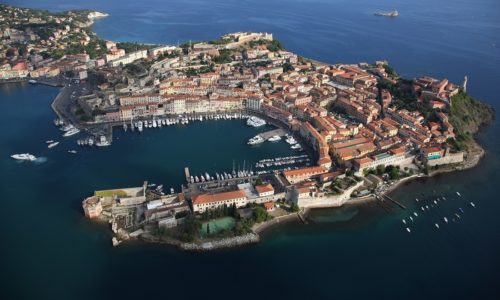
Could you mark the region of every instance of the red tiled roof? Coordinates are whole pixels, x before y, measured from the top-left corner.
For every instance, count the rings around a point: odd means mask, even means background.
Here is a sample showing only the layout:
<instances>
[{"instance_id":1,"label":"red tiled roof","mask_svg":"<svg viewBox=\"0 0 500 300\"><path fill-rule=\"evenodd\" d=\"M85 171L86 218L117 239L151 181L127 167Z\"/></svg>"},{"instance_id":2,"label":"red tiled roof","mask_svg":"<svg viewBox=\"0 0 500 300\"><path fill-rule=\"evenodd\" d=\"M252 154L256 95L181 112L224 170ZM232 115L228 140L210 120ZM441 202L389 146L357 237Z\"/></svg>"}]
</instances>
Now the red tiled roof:
<instances>
[{"instance_id":1,"label":"red tiled roof","mask_svg":"<svg viewBox=\"0 0 500 300\"><path fill-rule=\"evenodd\" d=\"M198 204L205 203L209 203L221 201L230 200L240 198L245 198L246 196L244 191L242 190L238 190L236 191L225 192L214 194L202 194L193 196L192 199L193 205Z\"/></svg>"}]
</instances>

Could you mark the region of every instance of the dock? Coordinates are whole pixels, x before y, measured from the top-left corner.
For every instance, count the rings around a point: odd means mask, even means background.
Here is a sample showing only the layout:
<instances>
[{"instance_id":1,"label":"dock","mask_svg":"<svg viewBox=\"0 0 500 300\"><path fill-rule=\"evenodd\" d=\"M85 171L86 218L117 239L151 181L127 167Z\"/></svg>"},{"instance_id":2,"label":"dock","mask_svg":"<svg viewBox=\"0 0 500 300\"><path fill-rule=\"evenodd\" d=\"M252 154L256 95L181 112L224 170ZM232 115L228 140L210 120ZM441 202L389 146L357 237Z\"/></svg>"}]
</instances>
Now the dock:
<instances>
[{"instance_id":1,"label":"dock","mask_svg":"<svg viewBox=\"0 0 500 300\"><path fill-rule=\"evenodd\" d=\"M387 195L383 194L379 195L376 195L376 198L381 201L384 202L384 198L390 201L396 205L403 209L407 209L407 207L403 204L394 199Z\"/></svg>"},{"instance_id":2,"label":"dock","mask_svg":"<svg viewBox=\"0 0 500 300\"><path fill-rule=\"evenodd\" d=\"M266 140L276 135L280 136L284 136L286 134L285 130L281 129L277 129L273 130L265 132L259 134L262 138Z\"/></svg>"}]
</instances>

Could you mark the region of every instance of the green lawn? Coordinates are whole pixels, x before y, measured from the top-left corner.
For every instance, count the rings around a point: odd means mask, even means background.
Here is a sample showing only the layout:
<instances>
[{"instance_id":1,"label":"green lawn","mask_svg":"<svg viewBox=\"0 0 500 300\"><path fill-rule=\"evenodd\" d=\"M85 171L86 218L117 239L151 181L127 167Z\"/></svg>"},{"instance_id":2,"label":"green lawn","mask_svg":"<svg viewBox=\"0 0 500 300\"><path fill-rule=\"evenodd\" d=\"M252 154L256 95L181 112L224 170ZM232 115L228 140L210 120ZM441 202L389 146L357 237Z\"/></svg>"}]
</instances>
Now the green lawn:
<instances>
[{"instance_id":1,"label":"green lawn","mask_svg":"<svg viewBox=\"0 0 500 300\"><path fill-rule=\"evenodd\" d=\"M223 217L225 218L221 218L202 223L202 228L201 226L200 232L202 236L206 236L219 233L220 232L225 229L230 229L234 227L236 222L234 218L230 217ZM211 229L210 230L210 233L208 233L207 228Z\"/></svg>"},{"instance_id":2,"label":"green lawn","mask_svg":"<svg viewBox=\"0 0 500 300\"><path fill-rule=\"evenodd\" d=\"M125 191L121 190L100 190L102 191L97 191L95 192L95 196L102 197L117 196L122 197L127 196L127 193Z\"/></svg>"}]
</instances>

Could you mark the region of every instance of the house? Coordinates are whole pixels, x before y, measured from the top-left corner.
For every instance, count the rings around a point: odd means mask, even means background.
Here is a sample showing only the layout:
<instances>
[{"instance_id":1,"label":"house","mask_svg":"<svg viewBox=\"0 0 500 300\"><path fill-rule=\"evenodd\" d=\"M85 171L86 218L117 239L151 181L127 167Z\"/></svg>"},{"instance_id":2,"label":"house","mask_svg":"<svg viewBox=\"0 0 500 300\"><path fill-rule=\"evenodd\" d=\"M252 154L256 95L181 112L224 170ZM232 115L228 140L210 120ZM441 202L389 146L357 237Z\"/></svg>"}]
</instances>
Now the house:
<instances>
[{"instance_id":1,"label":"house","mask_svg":"<svg viewBox=\"0 0 500 300\"><path fill-rule=\"evenodd\" d=\"M265 209L267 210L265 211L271 212L269 211L274 211L275 209L275 207L274 202L267 202L263 204Z\"/></svg>"},{"instance_id":2,"label":"house","mask_svg":"<svg viewBox=\"0 0 500 300\"><path fill-rule=\"evenodd\" d=\"M311 178L327 172L327 168L320 166L317 166L313 167L309 167L301 168L293 170L287 170L283 171L283 174L290 184L292 184L300 182Z\"/></svg>"},{"instance_id":3,"label":"house","mask_svg":"<svg viewBox=\"0 0 500 300\"><path fill-rule=\"evenodd\" d=\"M270 196L274 194L274 192L275 192L273 187L271 184L267 184L265 185L257 185L256 184L255 189L260 197Z\"/></svg>"}]
</instances>

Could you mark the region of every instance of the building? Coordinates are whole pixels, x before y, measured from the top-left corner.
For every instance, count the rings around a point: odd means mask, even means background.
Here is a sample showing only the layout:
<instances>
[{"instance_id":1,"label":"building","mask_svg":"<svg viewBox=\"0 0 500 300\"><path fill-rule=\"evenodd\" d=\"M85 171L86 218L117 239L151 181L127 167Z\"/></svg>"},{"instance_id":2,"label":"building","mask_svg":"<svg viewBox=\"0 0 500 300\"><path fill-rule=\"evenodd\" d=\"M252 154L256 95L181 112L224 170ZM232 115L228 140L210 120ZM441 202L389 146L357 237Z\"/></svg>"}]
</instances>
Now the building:
<instances>
[{"instance_id":1,"label":"building","mask_svg":"<svg viewBox=\"0 0 500 300\"><path fill-rule=\"evenodd\" d=\"M317 166L313 167L308 167L292 170L287 170L283 171L283 174L290 184L294 184L311 178L327 172L327 168L320 166Z\"/></svg>"},{"instance_id":2,"label":"building","mask_svg":"<svg viewBox=\"0 0 500 300\"><path fill-rule=\"evenodd\" d=\"M234 204L237 207L244 207L247 203L247 198L245 192L241 190L234 191L224 192L212 194L201 194L193 196L192 199L193 211L201 213L207 210L214 209L220 207L224 205L230 206Z\"/></svg>"},{"instance_id":3,"label":"building","mask_svg":"<svg viewBox=\"0 0 500 300\"><path fill-rule=\"evenodd\" d=\"M82 203L82 204L84 211L86 217L91 219L99 217L102 212L102 205L100 200L99 197L93 196L92 197L86 198Z\"/></svg>"},{"instance_id":4,"label":"building","mask_svg":"<svg viewBox=\"0 0 500 300\"><path fill-rule=\"evenodd\" d=\"M267 184L265 185L256 185L255 188L259 197L262 197L274 195L274 189L272 185L271 184Z\"/></svg>"}]
</instances>

